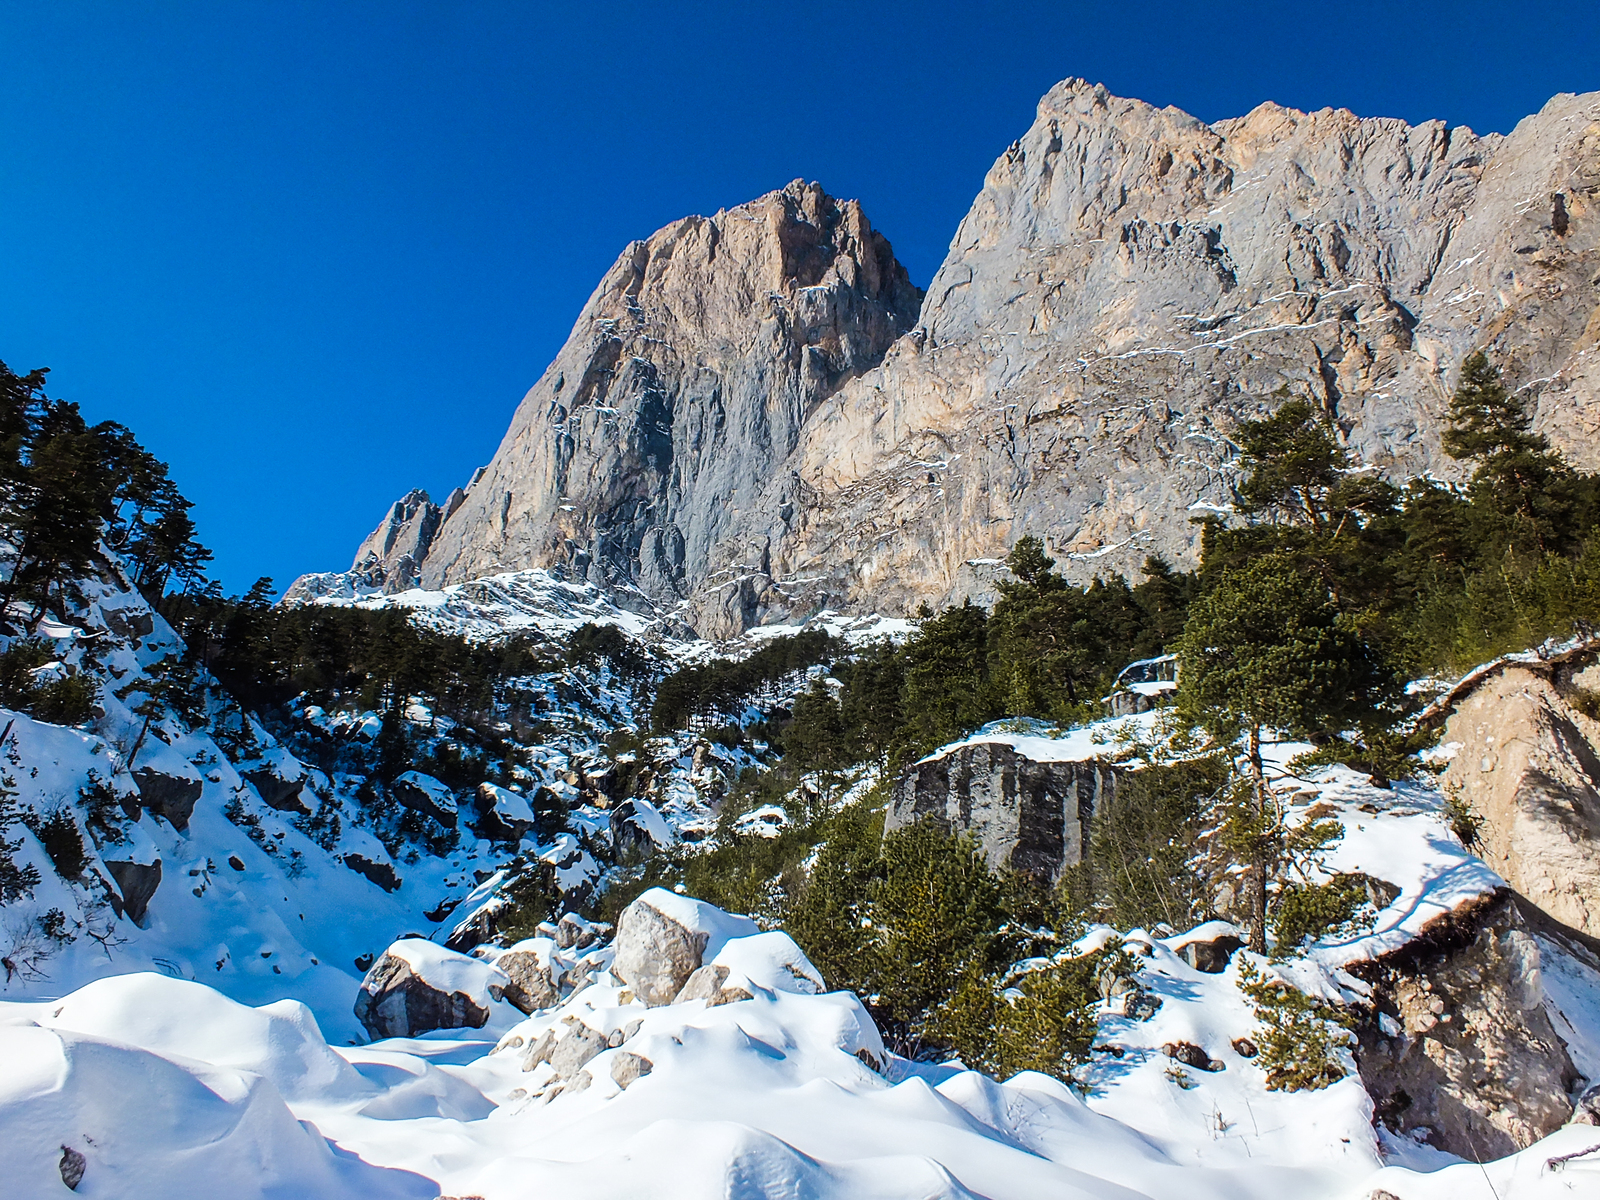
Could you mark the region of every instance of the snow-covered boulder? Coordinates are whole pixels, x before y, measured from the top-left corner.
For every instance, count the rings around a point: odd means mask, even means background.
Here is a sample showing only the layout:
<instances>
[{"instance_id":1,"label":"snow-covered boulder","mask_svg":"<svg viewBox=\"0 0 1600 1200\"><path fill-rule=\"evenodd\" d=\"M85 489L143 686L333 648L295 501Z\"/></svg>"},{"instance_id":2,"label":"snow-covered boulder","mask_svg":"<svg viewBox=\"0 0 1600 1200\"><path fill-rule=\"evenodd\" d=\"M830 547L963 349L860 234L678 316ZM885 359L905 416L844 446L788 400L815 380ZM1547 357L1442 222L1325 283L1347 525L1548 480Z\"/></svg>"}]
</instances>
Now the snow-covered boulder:
<instances>
[{"instance_id":1,"label":"snow-covered boulder","mask_svg":"<svg viewBox=\"0 0 1600 1200\"><path fill-rule=\"evenodd\" d=\"M503 993L510 980L497 966L414 937L397 941L373 964L364 978L354 1006L354 1014L372 1038L409 1037L437 1029L481 1028L488 1022L491 1002Z\"/></svg>"},{"instance_id":2,"label":"snow-covered boulder","mask_svg":"<svg viewBox=\"0 0 1600 1200\"><path fill-rule=\"evenodd\" d=\"M392 785L393 796L402 806L432 818L448 828L454 828L458 819L458 808L452 791L439 780L418 771L409 771L400 775Z\"/></svg>"},{"instance_id":3,"label":"snow-covered boulder","mask_svg":"<svg viewBox=\"0 0 1600 1200\"><path fill-rule=\"evenodd\" d=\"M1233 954L1245 944L1242 931L1228 922L1209 921L1177 937L1165 939L1165 944L1194 969L1209 974L1219 974L1226 970Z\"/></svg>"},{"instance_id":4,"label":"snow-covered boulder","mask_svg":"<svg viewBox=\"0 0 1600 1200\"><path fill-rule=\"evenodd\" d=\"M524 796L485 780L479 787L475 795L478 819L478 831L490 840L516 844L536 827L536 818L533 810Z\"/></svg>"},{"instance_id":5,"label":"snow-covered boulder","mask_svg":"<svg viewBox=\"0 0 1600 1200\"><path fill-rule=\"evenodd\" d=\"M706 958L715 956L730 938L750 936L761 932L749 918L728 915L705 903L653 887L628 906L619 917L613 973L632 988L637 996L649 1006L670 1004Z\"/></svg>"},{"instance_id":6,"label":"snow-covered boulder","mask_svg":"<svg viewBox=\"0 0 1600 1200\"><path fill-rule=\"evenodd\" d=\"M609 827L613 845L619 848L627 846L648 854L658 849L665 849L676 843L677 839L671 827L656 806L642 797L632 797L610 810Z\"/></svg>"}]
</instances>

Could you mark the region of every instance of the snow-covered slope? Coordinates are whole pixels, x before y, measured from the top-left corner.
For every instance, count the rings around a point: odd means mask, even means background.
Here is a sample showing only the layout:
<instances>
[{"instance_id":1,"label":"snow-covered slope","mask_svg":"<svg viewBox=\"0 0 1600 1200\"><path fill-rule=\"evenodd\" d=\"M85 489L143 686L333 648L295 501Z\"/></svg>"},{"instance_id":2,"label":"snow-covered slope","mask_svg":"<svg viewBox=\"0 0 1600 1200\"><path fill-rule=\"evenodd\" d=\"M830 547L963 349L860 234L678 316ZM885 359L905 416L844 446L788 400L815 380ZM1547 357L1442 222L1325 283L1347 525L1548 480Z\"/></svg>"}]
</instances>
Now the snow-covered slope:
<instances>
[{"instance_id":1,"label":"snow-covered slope","mask_svg":"<svg viewBox=\"0 0 1600 1200\"><path fill-rule=\"evenodd\" d=\"M526 1018L499 1004L486 1029L330 1049L306 1008L289 1001L250 1009L197 984L144 974L101 980L55 1003L0 1004L0 1168L18 1196L52 1196L66 1166L82 1167L80 1194L112 1196L480 1196L492 1200L532 1197L836 1197L856 1200L943 1197L1261 1198L1365 1197L1379 1188L1400 1199L1584 1195L1600 1178L1594 1129L1575 1125L1498 1164L1451 1166L1419 1149L1379 1145L1368 1100L1354 1076L1320 1092L1272 1092L1251 1060L1224 1049L1222 1071L1184 1073L1151 1047L1165 1037L1218 1045L1250 1031L1251 1018L1230 974L1208 976L1189 967L1164 940L1133 936L1141 983L1164 1001L1149 1021L1105 1015L1101 1043L1121 1050L1094 1074L1087 1096L1037 1073L998 1082L954 1064L917 1064L890 1055L855 996L818 990L811 967L784 934L760 933L698 905L734 935L708 948L752 998L710 1007L700 999L646 1009L606 968L559 1005ZM588 1086L555 1086L549 1061L524 1069L528 1048L546 1029L610 1044L583 1064Z\"/></svg>"}]
</instances>

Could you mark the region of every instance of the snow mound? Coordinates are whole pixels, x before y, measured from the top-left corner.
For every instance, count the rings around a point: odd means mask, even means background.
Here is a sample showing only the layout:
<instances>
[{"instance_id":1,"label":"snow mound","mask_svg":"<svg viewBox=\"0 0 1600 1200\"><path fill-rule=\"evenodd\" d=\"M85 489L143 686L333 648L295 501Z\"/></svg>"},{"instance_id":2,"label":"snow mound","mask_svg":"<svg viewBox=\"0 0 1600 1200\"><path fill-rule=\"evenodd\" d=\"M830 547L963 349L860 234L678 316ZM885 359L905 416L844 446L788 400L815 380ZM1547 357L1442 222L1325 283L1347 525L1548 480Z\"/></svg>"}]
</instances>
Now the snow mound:
<instances>
[{"instance_id":1,"label":"snow mound","mask_svg":"<svg viewBox=\"0 0 1600 1200\"><path fill-rule=\"evenodd\" d=\"M289 1002L248 1009L201 985L144 975L97 982L57 1002L0 1004L0 1157L10 1195L59 1195L62 1146L85 1156L83 1194L125 1197L435 1197L717 1200L782 1196L815 1200L1034 1200L1039 1196L1164 1200L1335 1200L1383 1189L1402 1200L1463 1200L1493 1181L1501 1196L1585 1195L1593 1131L1569 1127L1511 1159L1428 1174L1390 1165L1372 1132L1370 1103L1353 1077L1317 1093L1268 1093L1260 1069L1230 1045L1252 1025L1234 976L1193 971L1163 940L1129 934L1141 986L1164 1001L1145 1021L1103 1013L1101 1047L1089 1097L1034 1072L1001 1082L952 1064L915 1063L887 1053L867 1010L852 993L828 992L791 939L688 897L658 890L643 896L665 916L708 938L708 956L752 997L711 1006L699 1000L647 1008L609 971L609 947L589 950L590 976L559 1005L526 1018L498 1039L462 1029L344 1049L329 1048L306 1010ZM494 968L413 940L396 944L431 981L474 989ZM1224 1068L1179 1075L1160 1046L1175 1040L1203 1046ZM528 1065L543 1038L586 1048L556 1070L548 1056ZM519 943L547 962L561 954L550 937Z\"/></svg>"},{"instance_id":2,"label":"snow mound","mask_svg":"<svg viewBox=\"0 0 1600 1200\"><path fill-rule=\"evenodd\" d=\"M64 1169L76 1155L83 1171L79 1191L89 1196L274 1198L433 1197L438 1191L420 1175L371 1165L331 1147L315 1129L299 1123L267 1077L201 1061L174 1059L105 1038L28 1024L0 1025L0 1130L0 1169L8 1195L31 1198L65 1194Z\"/></svg>"}]
</instances>

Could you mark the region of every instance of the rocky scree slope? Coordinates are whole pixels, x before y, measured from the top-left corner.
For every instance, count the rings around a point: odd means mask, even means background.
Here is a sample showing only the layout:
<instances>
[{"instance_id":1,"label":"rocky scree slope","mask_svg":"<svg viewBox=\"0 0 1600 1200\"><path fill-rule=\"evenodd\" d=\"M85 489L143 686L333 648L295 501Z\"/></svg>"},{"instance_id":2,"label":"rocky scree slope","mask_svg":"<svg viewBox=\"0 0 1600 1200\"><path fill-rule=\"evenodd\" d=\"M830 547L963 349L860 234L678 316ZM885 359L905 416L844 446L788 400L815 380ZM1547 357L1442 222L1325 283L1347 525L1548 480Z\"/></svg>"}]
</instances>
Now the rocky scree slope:
<instances>
[{"instance_id":1,"label":"rocky scree slope","mask_svg":"<svg viewBox=\"0 0 1600 1200\"><path fill-rule=\"evenodd\" d=\"M593 580L688 604L691 624L713 638L825 606L861 603L886 611L986 592L992 565L1021 534L1035 531L1075 577L1136 569L1149 552L1188 565L1197 547L1190 517L1231 505L1234 422L1263 412L1281 391L1308 398L1335 420L1361 463L1395 478L1455 471L1439 450L1437 427L1461 359L1482 347L1537 410L1537 427L1581 469L1595 469L1600 353L1600 93L1557 96L1508 135L1264 104L1244 117L1210 124L1069 79L1042 98L1034 125L998 158L922 301L858 207L799 184L714 217L682 220L628 249L591 298L565 348L524 400L500 449L426 549L420 572L430 586L506 569L564 563Z\"/></svg>"}]
</instances>

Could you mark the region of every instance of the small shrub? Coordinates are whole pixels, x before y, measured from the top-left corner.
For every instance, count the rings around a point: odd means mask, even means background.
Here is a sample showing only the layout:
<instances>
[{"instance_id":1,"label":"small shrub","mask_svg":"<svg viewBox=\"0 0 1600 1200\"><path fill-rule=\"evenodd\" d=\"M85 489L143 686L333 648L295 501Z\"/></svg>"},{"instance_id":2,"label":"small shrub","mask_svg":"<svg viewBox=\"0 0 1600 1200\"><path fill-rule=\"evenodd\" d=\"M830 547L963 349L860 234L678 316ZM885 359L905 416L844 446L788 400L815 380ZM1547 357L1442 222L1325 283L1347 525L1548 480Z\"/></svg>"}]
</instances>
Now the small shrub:
<instances>
[{"instance_id":1,"label":"small shrub","mask_svg":"<svg viewBox=\"0 0 1600 1200\"><path fill-rule=\"evenodd\" d=\"M40 721L67 726L80 725L92 718L99 693L98 685L89 676L77 675L42 684L34 691L29 707L31 714Z\"/></svg>"},{"instance_id":2,"label":"small shrub","mask_svg":"<svg viewBox=\"0 0 1600 1200\"><path fill-rule=\"evenodd\" d=\"M1462 794L1459 788L1446 786L1443 813L1445 822L1465 848L1471 849L1477 845L1484 821Z\"/></svg>"},{"instance_id":3,"label":"small shrub","mask_svg":"<svg viewBox=\"0 0 1600 1200\"><path fill-rule=\"evenodd\" d=\"M47 852L56 871L62 878L72 880L80 878L88 862L88 857L77 822L72 813L67 808L57 808L43 815L25 819L28 826Z\"/></svg>"},{"instance_id":4,"label":"small shrub","mask_svg":"<svg viewBox=\"0 0 1600 1200\"><path fill-rule=\"evenodd\" d=\"M523 860L514 877L501 889L501 896L507 903L493 914L493 926L497 939L507 945L536 935L537 927L554 913L561 901L560 890L556 882L553 868L547 862Z\"/></svg>"},{"instance_id":5,"label":"small shrub","mask_svg":"<svg viewBox=\"0 0 1600 1200\"><path fill-rule=\"evenodd\" d=\"M86 826L97 843L102 846L120 845L128 841L123 828L126 816L121 800L103 777L91 770L88 786L79 790L79 802L84 810Z\"/></svg>"},{"instance_id":6,"label":"small shrub","mask_svg":"<svg viewBox=\"0 0 1600 1200\"><path fill-rule=\"evenodd\" d=\"M1568 704L1577 711L1592 720L1600 720L1600 691L1574 685L1566 697Z\"/></svg>"},{"instance_id":7,"label":"small shrub","mask_svg":"<svg viewBox=\"0 0 1600 1200\"><path fill-rule=\"evenodd\" d=\"M1368 900L1365 883L1356 876L1340 875L1325 884L1290 886L1281 893L1274 916L1275 956L1284 957L1297 953L1306 942L1316 940L1333 933L1353 932L1360 924L1358 916Z\"/></svg>"},{"instance_id":8,"label":"small shrub","mask_svg":"<svg viewBox=\"0 0 1600 1200\"><path fill-rule=\"evenodd\" d=\"M1246 962L1240 972L1240 989L1253 1002L1254 1014L1261 1026L1253 1040L1259 1048L1258 1063L1266 1073L1268 1090L1286 1091L1317 1090L1343 1079L1345 1072L1336 1053L1349 1042L1350 1018L1341 1010L1309 996L1281 980L1264 977L1253 963Z\"/></svg>"},{"instance_id":9,"label":"small shrub","mask_svg":"<svg viewBox=\"0 0 1600 1200\"><path fill-rule=\"evenodd\" d=\"M1062 958L1030 969L988 974L975 962L964 971L949 997L935 1009L928 1023L929 1038L949 1044L967 1064L1003 1080L1021 1071L1037 1071L1071 1083L1074 1069L1088 1060L1097 1029L1096 1017L1100 998L1097 980L1105 964L1106 954Z\"/></svg>"}]
</instances>

